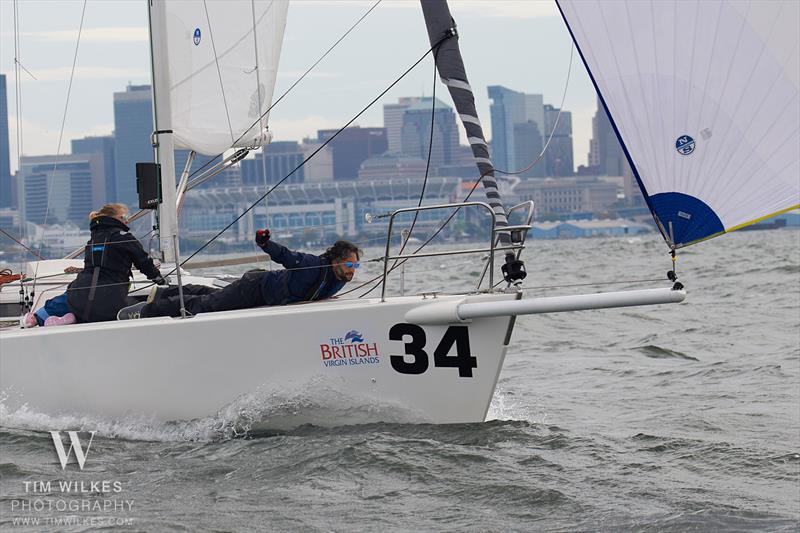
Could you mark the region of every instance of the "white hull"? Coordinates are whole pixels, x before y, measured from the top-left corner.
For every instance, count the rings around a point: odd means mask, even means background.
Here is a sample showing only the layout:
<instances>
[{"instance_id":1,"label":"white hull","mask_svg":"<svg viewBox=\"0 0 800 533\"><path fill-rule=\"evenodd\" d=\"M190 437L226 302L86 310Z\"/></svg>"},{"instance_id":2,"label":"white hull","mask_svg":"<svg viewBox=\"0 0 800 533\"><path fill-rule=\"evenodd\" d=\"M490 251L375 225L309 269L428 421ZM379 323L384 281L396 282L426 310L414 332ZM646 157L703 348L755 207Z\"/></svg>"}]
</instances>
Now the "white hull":
<instances>
[{"instance_id":1,"label":"white hull","mask_svg":"<svg viewBox=\"0 0 800 533\"><path fill-rule=\"evenodd\" d=\"M213 417L246 396L279 390L335 391L338 397L347 396L354 406L375 406L375 420L444 423L484 421L491 400L514 324L511 317L484 318L455 325L400 326L389 332L413 308L450 300L481 302L517 299L515 293L471 296L401 297L386 300L332 300L319 303L204 314L188 319L157 318L26 330L7 330L0 333L0 393L6 414L26 405L27 410L50 415L96 415L113 418L131 416L173 421ZM416 356L404 355L405 366L390 357L416 351L409 328L416 334L428 361L428 366L409 367ZM344 338L354 330L361 335L361 343ZM270 420L255 420L255 426L271 427ZM333 349L339 339L354 347ZM443 365L458 364L457 353L464 368ZM471 368L468 357L474 357L475 368Z\"/></svg>"}]
</instances>

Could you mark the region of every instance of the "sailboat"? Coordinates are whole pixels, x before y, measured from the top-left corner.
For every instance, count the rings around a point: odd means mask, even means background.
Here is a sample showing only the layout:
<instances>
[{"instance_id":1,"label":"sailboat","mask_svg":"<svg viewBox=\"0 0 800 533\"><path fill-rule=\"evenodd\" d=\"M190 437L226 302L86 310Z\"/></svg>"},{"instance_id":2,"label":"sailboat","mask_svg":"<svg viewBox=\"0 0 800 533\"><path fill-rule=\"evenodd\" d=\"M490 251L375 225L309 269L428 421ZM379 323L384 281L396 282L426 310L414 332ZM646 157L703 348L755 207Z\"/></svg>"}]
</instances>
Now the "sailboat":
<instances>
[{"instance_id":1,"label":"sailboat","mask_svg":"<svg viewBox=\"0 0 800 533\"><path fill-rule=\"evenodd\" d=\"M518 315L682 302L687 292L673 274L662 288L537 298L523 297L525 236L533 217L533 205L504 206L459 49L457 28L445 0L423 0L421 4L440 79L448 88L467 133L487 200L468 203L487 212L493 222L486 244L488 288L457 294L385 295L390 262L428 254L390 254L392 221L415 208L392 211L386 244L382 296L203 314L185 318L158 318L0 332L0 390L6 413L21 407L51 415L75 413L172 421L211 418L246 398L281 389L322 389L368 409L366 418L317 422L342 423L382 420L441 423L478 422L485 420ZM800 205L798 177L798 57L797 2L764 3L749 11L733 1L685 4L559 0L558 5L670 252ZM186 181L175 186L174 147L207 153L261 146L270 139L266 126L286 13L285 1L244 3L150 0L155 127L162 178L162 198L158 208L159 238L166 263L181 265L176 212ZM264 49L241 45L242 33L269 39ZM502 259L503 284L495 284L494 255ZM509 225L508 215L516 210L526 214L523 225ZM273 427L275 419L253 420L252 427ZM419 209L450 209L452 204ZM253 21L243 33L242 20Z\"/></svg>"}]
</instances>

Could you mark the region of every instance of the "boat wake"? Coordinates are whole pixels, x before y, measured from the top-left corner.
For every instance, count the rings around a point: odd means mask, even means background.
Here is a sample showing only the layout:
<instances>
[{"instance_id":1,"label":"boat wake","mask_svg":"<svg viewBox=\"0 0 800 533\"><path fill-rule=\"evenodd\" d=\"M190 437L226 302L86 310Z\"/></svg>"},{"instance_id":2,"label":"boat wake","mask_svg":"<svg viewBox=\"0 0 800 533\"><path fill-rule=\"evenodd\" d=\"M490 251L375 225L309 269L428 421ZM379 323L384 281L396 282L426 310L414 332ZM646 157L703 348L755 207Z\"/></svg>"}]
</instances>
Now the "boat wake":
<instances>
[{"instance_id":1,"label":"boat wake","mask_svg":"<svg viewBox=\"0 0 800 533\"><path fill-rule=\"evenodd\" d=\"M96 431L98 436L128 440L166 442L181 441L215 441L288 431L304 425L331 427L386 422L424 421L423 413L414 413L401 406L372 398L360 397L348 391L332 390L328 381L324 385L313 380L293 388L271 387L242 395L212 416L185 421L163 421L145 414L128 414L117 417L103 416L91 413L71 413L51 414L39 412L26 404L12 406L7 392L0 393L0 428L10 430L46 431L61 430Z\"/></svg>"}]
</instances>

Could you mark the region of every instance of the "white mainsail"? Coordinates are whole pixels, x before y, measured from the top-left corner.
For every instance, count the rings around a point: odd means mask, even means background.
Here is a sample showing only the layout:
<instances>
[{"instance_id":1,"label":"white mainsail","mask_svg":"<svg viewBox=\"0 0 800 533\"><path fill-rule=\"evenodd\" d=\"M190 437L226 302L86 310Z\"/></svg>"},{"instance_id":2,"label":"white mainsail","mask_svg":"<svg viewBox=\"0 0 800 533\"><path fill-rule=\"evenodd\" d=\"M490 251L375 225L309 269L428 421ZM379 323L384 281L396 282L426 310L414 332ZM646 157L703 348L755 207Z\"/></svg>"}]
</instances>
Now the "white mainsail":
<instances>
[{"instance_id":1,"label":"white mainsail","mask_svg":"<svg viewBox=\"0 0 800 533\"><path fill-rule=\"evenodd\" d=\"M186 1L175 0L166 3L169 58L169 74L171 85L172 126L176 148L187 148L203 154L216 155L231 147L261 146L270 140L266 134L266 117L260 118L271 104L288 9L288 0L265 0L231 1L220 0Z\"/></svg>"},{"instance_id":2,"label":"white mainsail","mask_svg":"<svg viewBox=\"0 0 800 533\"><path fill-rule=\"evenodd\" d=\"M669 244L679 247L723 233L800 206L800 31L800 3L795 0L750 2L712 0L677 2L649 2L629 0L556 0L626 152L649 206Z\"/></svg>"}]
</instances>

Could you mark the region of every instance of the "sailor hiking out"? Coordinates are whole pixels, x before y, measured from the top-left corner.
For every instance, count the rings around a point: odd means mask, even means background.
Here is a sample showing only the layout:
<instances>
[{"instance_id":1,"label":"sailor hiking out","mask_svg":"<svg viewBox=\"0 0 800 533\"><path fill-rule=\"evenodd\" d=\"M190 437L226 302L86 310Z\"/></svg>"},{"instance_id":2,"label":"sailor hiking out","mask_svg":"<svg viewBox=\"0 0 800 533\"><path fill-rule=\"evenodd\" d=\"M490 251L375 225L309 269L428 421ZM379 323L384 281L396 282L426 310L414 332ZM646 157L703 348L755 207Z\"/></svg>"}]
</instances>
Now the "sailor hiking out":
<instances>
[{"instance_id":1,"label":"sailor hiking out","mask_svg":"<svg viewBox=\"0 0 800 533\"><path fill-rule=\"evenodd\" d=\"M191 284L184 286L184 303L186 312L193 314L314 301L330 298L342 289L347 282L351 281L359 264L360 250L355 244L343 240L337 241L321 255L316 255L293 251L271 240L269 230L263 229L256 232L256 243L275 262L284 266L285 270L272 271L254 270L246 273L238 280L221 289ZM181 304L175 288L153 290L148 300L128 307L119 312L118 319L127 319L163 316L181 316Z\"/></svg>"},{"instance_id":2,"label":"sailor hiking out","mask_svg":"<svg viewBox=\"0 0 800 533\"><path fill-rule=\"evenodd\" d=\"M106 204L98 211L89 214L91 236L85 247L84 268L67 288L66 293L48 300L42 308L24 317L24 327L32 327L38 325L64 325L76 322L96 322L114 320L120 310L128 304L129 285L133 265L149 279L161 285L167 284L159 270L127 225L127 207L122 204Z\"/></svg>"}]
</instances>

